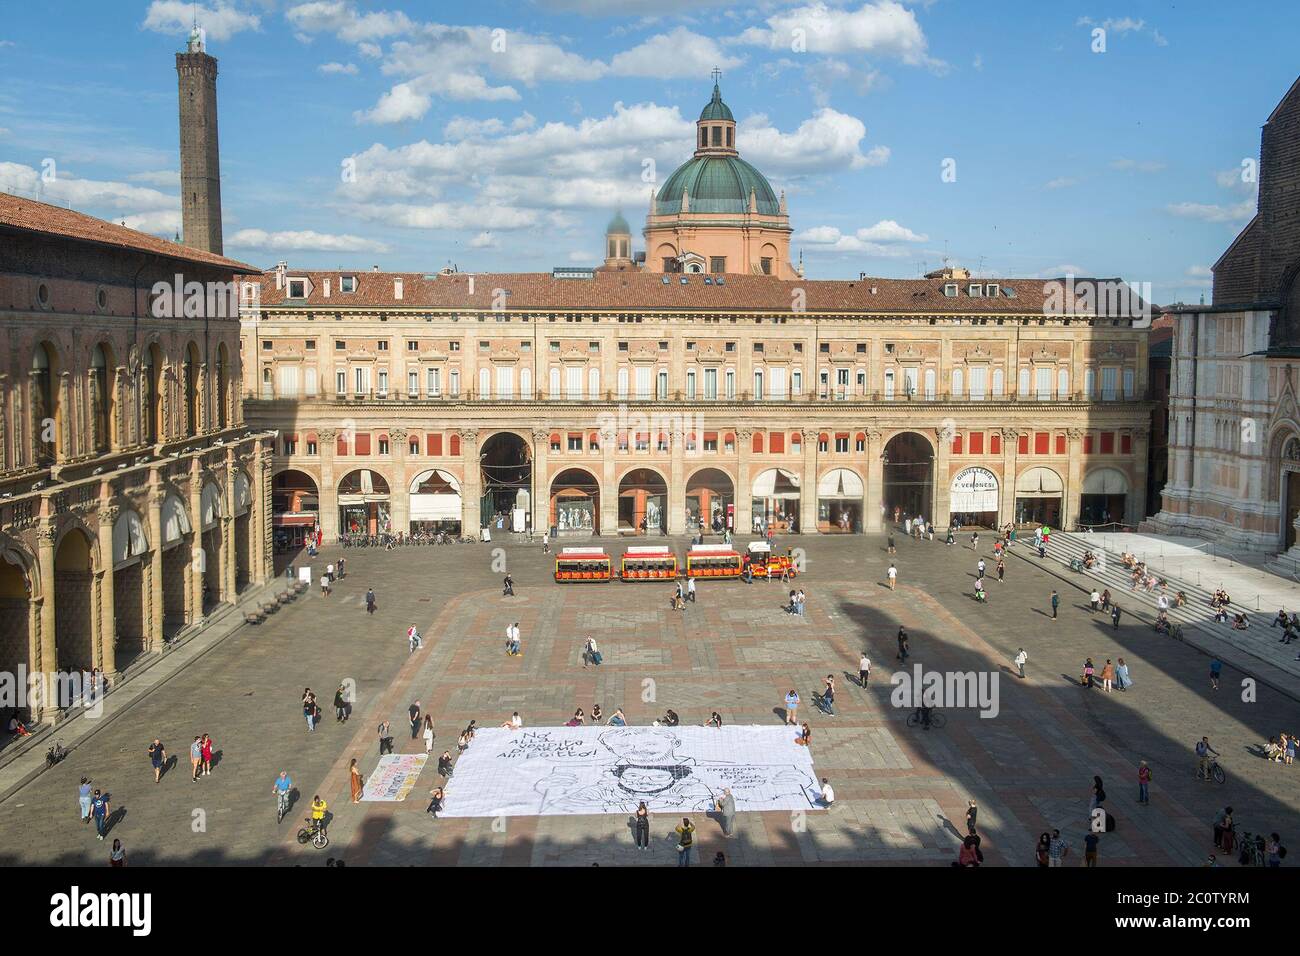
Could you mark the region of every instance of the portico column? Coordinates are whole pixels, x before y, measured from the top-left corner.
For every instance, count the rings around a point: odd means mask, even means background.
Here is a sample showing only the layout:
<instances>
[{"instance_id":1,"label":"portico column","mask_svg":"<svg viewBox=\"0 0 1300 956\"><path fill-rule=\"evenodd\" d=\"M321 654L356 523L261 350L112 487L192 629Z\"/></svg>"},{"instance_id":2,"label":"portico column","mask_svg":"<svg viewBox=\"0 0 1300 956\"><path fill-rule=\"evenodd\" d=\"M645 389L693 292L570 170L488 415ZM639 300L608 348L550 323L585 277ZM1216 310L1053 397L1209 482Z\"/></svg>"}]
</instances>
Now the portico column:
<instances>
[{"instance_id":1,"label":"portico column","mask_svg":"<svg viewBox=\"0 0 1300 956\"><path fill-rule=\"evenodd\" d=\"M235 488L238 471L238 464L235 445L229 445L226 451L226 477L223 513L220 525L223 537L221 547L223 558L221 582L223 600L233 604L237 599L237 554L235 514L236 505Z\"/></svg>"},{"instance_id":2,"label":"portico column","mask_svg":"<svg viewBox=\"0 0 1300 956\"><path fill-rule=\"evenodd\" d=\"M145 649L159 653L163 646L163 621L165 602L163 583L163 536L161 510L166 493L160 483L161 472L157 469L152 469L147 514L149 541L151 547L147 588L144 596L146 612L148 616L147 629L144 638Z\"/></svg>"},{"instance_id":3,"label":"portico column","mask_svg":"<svg viewBox=\"0 0 1300 956\"><path fill-rule=\"evenodd\" d=\"M686 529L685 514L685 446L686 431L675 427L671 434L671 453L670 476L668 491L668 534L673 535L684 534ZM702 440L702 436L697 434L697 443ZM635 442L635 434L631 438Z\"/></svg>"},{"instance_id":4,"label":"portico column","mask_svg":"<svg viewBox=\"0 0 1300 956\"><path fill-rule=\"evenodd\" d=\"M549 449L549 431L536 426L532 431L534 488L531 506L533 532L537 534L548 533L550 524L550 506Z\"/></svg>"},{"instance_id":5,"label":"portico column","mask_svg":"<svg viewBox=\"0 0 1300 956\"><path fill-rule=\"evenodd\" d=\"M867 442L867 476L864 507L865 531L870 532L881 532L883 528L882 508L883 498L883 434L879 428L868 427L866 432ZM940 524L936 517L935 524Z\"/></svg>"},{"instance_id":6,"label":"portico column","mask_svg":"<svg viewBox=\"0 0 1300 956\"><path fill-rule=\"evenodd\" d=\"M1135 528L1145 517L1145 506L1150 432L1148 428L1142 427L1133 430L1133 464L1132 468L1133 485L1126 499L1126 523Z\"/></svg>"},{"instance_id":7,"label":"portico column","mask_svg":"<svg viewBox=\"0 0 1300 956\"><path fill-rule=\"evenodd\" d=\"M390 454L394 463L394 480L390 488L390 519L395 533L410 534L410 482L414 476L407 473L408 460L407 455L407 431L402 428L389 429Z\"/></svg>"},{"instance_id":8,"label":"portico column","mask_svg":"<svg viewBox=\"0 0 1300 956\"><path fill-rule=\"evenodd\" d=\"M616 462L615 457L617 433L613 428L606 427L600 433L602 462L601 467L600 520L600 532L602 536L618 536L618 499L619 491L616 476Z\"/></svg>"},{"instance_id":9,"label":"portico column","mask_svg":"<svg viewBox=\"0 0 1300 956\"><path fill-rule=\"evenodd\" d=\"M933 517L929 518L937 527L942 526L946 527L951 515L950 486L950 466L951 444L956 434L956 425L948 424L936 431L936 453L933 465L933 480L931 509Z\"/></svg>"},{"instance_id":10,"label":"portico column","mask_svg":"<svg viewBox=\"0 0 1300 956\"><path fill-rule=\"evenodd\" d=\"M318 434L318 449L320 460L320 482L317 489L318 517L323 543L333 543L337 541L340 532L338 507L337 503L335 465L336 441L338 433L335 429L319 429Z\"/></svg>"},{"instance_id":11,"label":"portico column","mask_svg":"<svg viewBox=\"0 0 1300 956\"><path fill-rule=\"evenodd\" d=\"M37 549L40 568L41 594L39 659L33 663L33 668L38 669L43 676L43 687L54 688L57 667L55 571L55 551L54 546L57 530L53 522L47 518L42 521L37 532ZM38 720L44 720L46 716L51 716L58 709L43 693L37 703L33 717Z\"/></svg>"},{"instance_id":12,"label":"portico column","mask_svg":"<svg viewBox=\"0 0 1300 956\"><path fill-rule=\"evenodd\" d=\"M474 429L463 429L458 432L462 445L462 465L464 472L464 479L462 485L462 536L479 537L481 526L480 503L481 493L481 483L478 430Z\"/></svg>"},{"instance_id":13,"label":"portico column","mask_svg":"<svg viewBox=\"0 0 1300 956\"><path fill-rule=\"evenodd\" d=\"M1015 504L1015 492L1017 477L1018 444L1020 435L1019 430L1012 428L1005 428L1001 430L1003 459L1003 473L1000 486L1000 507L999 521L1003 524L1016 523Z\"/></svg>"},{"instance_id":14,"label":"portico column","mask_svg":"<svg viewBox=\"0 0 1300 956\"><path fill-rule=\"evenodd\" d=\"M746 533L752 532L752 493L750 472L751 466L753 429L741 428L736 431L738 465L734 500L735 506L734 510L733 535L742 531Z\"/></svg>"},{"instance_id":15,"label":"portico column","mask_svg":"<svg viewBox=\"0 0 1300 956\"><path fill-rule=\"evenodd\" d=\"M1066 431L1068 446L1067 472L1068 476L1065 492L1064 511L1062 518L1062 529L1074 529L1080 519L1081 509L1082 470L1082 440L1084 433L1083 429L1071 428Z\"/></svg>"},{"instance_id":16,"label":"portico column","mask_svg":"<svg viewBox=\"0 0 1300 956\"><path fill-rule=\"evenodd\" d=\"M818 465L818 443L820 431L816 430L806 429L802 432L802 444L803 464L800 485L800 504L799 533L808 534L816 532ZM826 431L829 437L831 430L827 427Z\"/></svg>"},{"instance_id":17,"label":"portico column","mask_svg":"<svg viewBox=\"0 0 1300 956\"><path fill-rule=\"evenodd\" d=\"M114 525L119 513L118 507L109 506L100 510L97 536L99 556L103 566L99 576L99 615L97 623L98 639L92 645L93 666L98 666L111 683L116 676L115 646L116 642L113 536Z\"/></svg>"},{"instance_id":18,"label":"portico column","mask_svg":"<svg viewBox=\"0 0 1300 956\"><path fill-rule=\"evenodd\" d=\"M192 519L192 539L190 564L186 574L187 590L187 611L186 624L194 624L204 616L203 597L204 576L208 559L205 547L201 496L202 486L202 472L200 459L196 456L190 459L189 492L189 508Z\"/></svg>"}]
</instances>

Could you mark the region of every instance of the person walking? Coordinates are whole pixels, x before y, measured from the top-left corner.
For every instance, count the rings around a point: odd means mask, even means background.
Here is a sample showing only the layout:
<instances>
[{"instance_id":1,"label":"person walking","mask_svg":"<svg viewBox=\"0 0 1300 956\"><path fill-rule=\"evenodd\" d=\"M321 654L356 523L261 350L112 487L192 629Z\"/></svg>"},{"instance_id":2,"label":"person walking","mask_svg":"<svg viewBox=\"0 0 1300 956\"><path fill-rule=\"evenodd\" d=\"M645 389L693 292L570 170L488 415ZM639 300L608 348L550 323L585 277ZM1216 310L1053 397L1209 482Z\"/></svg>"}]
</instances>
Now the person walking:
<instances>
[{"instance_id":1,"label":"person walking","mask_svg":"<svg viewBox=\"0 0 1300 956\"><path fill-rule=\"evenodd\" d=\"M888 535L887 544L887 553L892 556L896 553L896 544L894 531L891 529Z\"/></svg>"},{"instance_id":2,"label":"person walking","mask_svg":"<svg viewBox=\"0 0 1300 956\"><path fill-rule=\"evenodd\" d=\"M336 712L336 722L342 723L345 719L346 705L344 685L341 683L338 687L334 696L333 705Z\"/></svg>"},{"instance_id":3,"label":"person walking","mask_svg":"<svg viewBox=\"0 0 1300 956\"><path fill-rule=\"evenodd\" d=\"M984 560L981 556L977 563L977 579L982 581L985 575L986 565Z\"/></svg>"},{"instance_id":4,"label":"person walking","mask_svg":"<svg viewBox=\"0 0 1300 956\"><path fill-rule=\"evenodd\" d=\"M860 686L864 688L867 687L870 671L870 660L864 651L860 656L859 667L859 678Z\"/></svg>"},{"instance_id":5,"label":"person walking","mask_svg":"<svg viewBox=\"0 0 1300 956\"><path fill-rule=\"evenodd\" d=\"M1120 657L1117 659L1115 683L1116 688L1121 691L1125 691L1132 685L1132 681L1130 677L1129 668L1124 658Z\"/></svg>"},{"instance_id":6,"label":"person walking","mask_svg":"<svg viewBox=\"0 0 1300 956\"><path fill-rule=\"evenodd\" d=\"M203 776L211 775L212 763L214 748L214 743L209 734L203 734L201 744L202 772Z\"/></svg>"},{"instance_id":7,"label":"person walking","mask_svg":"<svg viewBox=\"0 0 1300 956\"><path fill-rule=\"evenodd\" d=\"M320 583L321 593L322 597L329 597L331 593L331 587L329 579L327 575L321 574Z\"/></svg>"},{"instance_id":8,"label":"person walking","mask_svg":"<svg viewBox=\"0 0 1300 956\"><path fill-rule=\"evenodd\" d=\"M196 782L201 773L202 757L202 737L196 734L190 748L190 756L192 768L192 782Z\"/></svg>"},{"instance_id":9,"label":"person walking","mask_svg":"<svg viewBox=\"0 0 1300 956\"><path fill-rule=\"evenodd\" d=\"M365 597L366 609L368 614L373 614L377 607L377 603L375 594L372 588L368 588Z\"/></svg>"},{"instance_id":10,"label":"person walking","mask_svg":"<svg viewBox=\"0 0 1300 956\"><path fill-rule=\"evenodd\" d=\"M110 851L109 864L112 867L122 867L126 866L126 856L124 848L120 840L115 838Z\"/></svg>"},{"instance_id":11,"label":"person walking","mask_svg":"<svg viewBox=\"0 0 1300 956\"><path fill-rule=\"evenodd\" d=\"M1110 693L1112 689L1115 677L1115 669L1113 663L1107 658L1100 675L1102 681L1104 692Z\"/></svg>"},{"instance_id":12,"label":"person walking","mask_svg":"<svg viewBox=\"0 0 1300 956\"><path fill-rule=\"evenodd\" d=\"M350 793L351 801L354 805L360 802L364 792L364 779L358 765L358 758L352 758L350 764L349 773Z\"/></svg>"},{"instance_id":13,"label":"person walking","mask_svg":"<svg viewBox=\"0 0 1300 956\"><path fill-rule=\"evenodd\" d=\"M834 698L834 675L828 674L824 680L824 689L821 696L821 705L823 712L829 716L836 716L833 708Z\"/></svg>"},{"instance_id":14,"label":"person walking","mask_svg":"<svg viewBox=\"0 0 1300 956\"><path fill-rule=\"evenodd\" d=\"M436 819L439 813L442 812L445 802L444 793L442 787L435 787L430 792L431 799L426 811L430 816Z\"/></svg>"},{"instance_id":15,"label":"person walking","mask_svg":"<svg viewBox=\"0 0 1300 956\"><path fill-rule=\"evenodd\" d=\"M108 797L102 793L100 789L95 789L92 796L91 805L91 814L95 824L98 840L104 840L107 832L107 825L111 807Z\"/></svg>"},{"instance_id":16,"label":"person walking","mask_svg":"<svg viewBox=\"0 0 1300 956\"><path fill-rule=\"evenodd\" d=\"M687 578L686 587L686 600L692 603L696 603L697 598L696 593L696 582L693 575Z\"/></svg>"},{"instance_id":17,"label":"person walking","mask_svg":"<svg viewBox=\"0 0 1300 956\"><path fill-rule=\"evenodd\" d=\"M1084 837L1084 866L1088 868L1095 868L1097 864L1098 848L1100 840L1099 834L1090 830Z\"/></svg>"},{"instance_id":18,"label":"person walking","mask_svg":"<svg viewBox=\"0 0 1300 956\"><path fill-rule=\"evenodd\" d=\"M1004 583L1005 566L1003 559L999 556L995 568L997 575L997 579L999 583Z\"/></svg>"},{"instance_id":19,"label":"person walking","mask_svg":"<svg viewBox=\"0 0 1300 956\"><path fill-rule=\"evenodd\" d=\"M1217 657L1213 657L1210 663L1210 678L1212 690L1218 692L1222 667L1222 663Z\"/></svg>"},{"instance_id":20,"label":"person walking","mask_svg":"<svg viewBox=\"0 0 1300 956\"><path fill-rule=\"evenodd\" d=\"M897 570L895 565L891 562L887 573L888 577L888 583L891 590L896 590Z\"/></svg>"},{"instance_id":21,"label":"person walking","mask_svg":"<svg viewBox=\"0 0 1300 956\"><path fill-rule=\"evenodd\" d=\"M691 856L693 849L693 842L695 827L689 817L682 817L682 823L674 829L678 836L678 867L689 867L691 863Z\"/></svg>"},{"instance_id":22,"label":"person walking","mask_svg":"<svg viewBox=\"0 0 1300 956\"><path fill-rule=\"evenodd\" d=\"M416 739L420 732L421 718L421 701L417 699L408 707L408 713L410 721L411 739Z\"/></svg>"},{"instance_id":23,"label":"person walking","mask_svg":"<svg viewBox=\"0 0 1300 956\"><path fill-rule=\"evenodd\" d=\"M976 825L978 809L976 801L972 799L968 801L968 807L965 815L968 835L976 835Z\"/></svg>"},{"instance_id":24,"label":"person walking","mask_svg":"<svg viewBox=\"0 0 1300 956\"><path fill-rule=\"evenodd\" d=\"M584 644L584 668L588 667L588 662L594 666L599 666L603 661L603 657L594 638L589 637Z\"/></svg>"},{"instance_id":25,"label":"person walking","mask_svg":"<svg viewBox=\"0 0 1300 956\"><path fill-rule=\"evenodd\" d=\"M503 596L515 596L514 591L514 583L511 575L507 573L504 578L503 583Z\"/></svg>"},{"instance_id":26,"label":"person walking","mask_svg":"<svg viewBox=\"0 0 1300 956\"><path fill-rule=\"evenodd\" d=\"M797 713L800 702L800 698L795 689L792 688L785 697L784 701L786 713L786 725L797 725Z\"/></svg>"},{"instance_id":27,"label":"person walking","mask_svg":"<svg viewBox=\"0 0 1300 956\"><path fill-rule=\"evenodd\" d=\"M1054 868L1063 866L1064 861L1068 856L1070 849L1070 844L1062 838L1059 829L1054 829L1049 844L1048 854L1050 867Z\"/></svg>"},{"instance_id":28,"label":"person walking","mask_svg":"<svg viewBox=\"0 0 1300 956\"><path fill-rule=\"evenodd\" d=\"M345 578L346 574L345 569L345 559L341 557L338 562L336 573L337 579L341 580Z\"/></svg>"},{"instance_id":29,"label":"person walking","mask_svg":"<svg viewBox=\"0 0 1300 956\"><path fill-rule=\"evenodd\" d=\"M734 826L736 815L736 801L730 788L724 788L722 795L716 803L716 807L724 837L731 838L734 834Z\"/></svg>"},{"instance_id":30,"label":"person walking","mask_svg":"<svg viewBox=\"0 0 1300 956\"><path fill-rule=\"evenodd\" d=\"M1140 760L1137 776L1138 778L1139 792L1138 803L1141 805L1149 805L1149 787L1152 777L1152 772L1146 760Z\"/></svg>"},{"instance_id":31,"label":"person walking","mask_svg":"<svg viewBox=\"0 0 1300 956\"><path fill-rule=\"evenodd\" d=\"M1095 613L1100 608L1101 596L1097 589L1094 587L1090 594L1090 611Z\"/></svg>"},{"instance_id":32,"label":"person walking","mask_svg":"<svg viewBox=\"0 0 1300 956\"><path fill-rule=\"evenodd\" d=\"M1025 679L1025 665L1027 661L1027 653L1023 647L1020 647L1014 661L1018 669L1020 679Z\"/></svg>"},{"instance_id":33,"label":"person walking","mask_svg":"<svg viewBox=\"0 0 1300 956\"><path fill-rule=\"evenodd\" d=\"M378 726L379 756L393 753L393 740L390 723L385 718Z\"/></svg>"},{"instance_id":34,"label":"person walking","mask_svg":"<svg viewBox=\"0 0 1300 956\"><path fill-rule=\"evenodd\" d=\"M93 789L89 778L83 776L79 785L78 798L79 809L81 821L85 824L89 823L91 818Z\"/></svg>"},{"instance_id":35,"label":"person walking","mask_svg":"<svg viewBox=\"0 0 1300 956\"><path fill-rule=\"evenodd\" d=\"M904 628L900 627L897 637L898 649L897 659L901 661L905 662L907 658L909 650L909 641L908 636Z\"/></svg>"},{"instance_id":36,"label":"person walking","mask_svg":"<svg viewBox=\"0 0 1300 956\"><path fill-rule=\"evenodd\" d=\"M806 612L806 595L802 588L799 588L796 593L795 602L795 610L798 617L804 617Z\"/></svg>"},{"instance_id":37,"label":"person walking","mask_svg":"<svg viewBox=\"0 0 1300 956\"><path fill-rule=\"evenodd\" d=\"M165 768L167 760L166 750L160 739L155 738L148 748L148 752L155 775L155 783L159 783L161 778L162 773Z\"/></svg>"},{"instance_id":38,"label":"person walking","mask_svg":"<svg viewBox=\"0 0 1300 956\"><path fill-rule=\"evenodd\" d=\"M432 717L431 714L426 714L423 721L423 727L422 734L425 745L425 750L427 755L431 754L435 735Z\"/></svg>"},{"instance_id":39,"label":"person walking","mask_svg":"<svg viewBox=\"0 0 1300 956\"><path fill-rule=\"evenodd\" d=\"M1058 617L1058 611L1060 599L1057 590L1052 590L1050 600L1051 608L1051 618L1054 622Z\"/></svg>"},{"instance_id":40,"label":"person walking","mask_svg":"<svg viewBox=\"0 0 1300 956\"><path fill-rule=\"evenodd\" d=\"M1119 603L1114 603L1111 607L1111 616L1113 628L1118 630L1122 613Z\"/></svg>"},{"instance_id":41,"label":"person walking","mask_svg":"<svg viewBox=\"0 0 1300 956\"><path fill-rule=\"evenodd\" d=\"M302 699L302 710L307 726L309 732L314 731L315 727L316 708L315 697L310 688L305 688Z\"/></svg>"},{"instance_id":42,"label":"person walking","mask_svg":"<svg viewBox=\"0 0 1300 956\"><path fill-rule=\"evenodd\" d=\"M634 815L634 832L635 844L638 849L644 851L649 850L650 832L650 815L646 803L641 801Z\"/></svg>"}]
</instances>

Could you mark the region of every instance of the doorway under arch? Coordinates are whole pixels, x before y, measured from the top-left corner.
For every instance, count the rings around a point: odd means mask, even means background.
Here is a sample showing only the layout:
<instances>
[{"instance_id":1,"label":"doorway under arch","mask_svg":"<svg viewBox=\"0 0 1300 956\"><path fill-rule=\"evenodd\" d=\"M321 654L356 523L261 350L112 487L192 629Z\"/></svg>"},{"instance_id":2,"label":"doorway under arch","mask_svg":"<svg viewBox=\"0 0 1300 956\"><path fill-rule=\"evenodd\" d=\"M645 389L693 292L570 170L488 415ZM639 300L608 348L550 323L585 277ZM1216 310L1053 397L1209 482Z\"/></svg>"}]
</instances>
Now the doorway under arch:
<instances>
[{"instance_id":1,"label":"doorway under arch","mask_svg":"<svg viewBox=\"0 0 1300 956\"><path fill-rule=\"evenodd\" d=\"M495 528L499 525L501 530L525 530L530 516L533 481L533 468L531 448L523 437L513 432L497 432L483 441L480 450L481 481L483 490L480 505L480 522L483 527Z\"/></svg>"},{"instance_id":2,"label":"doorway under arch","mask_svg":"<svg viewBox=\"0 0 1300 956\"><path fill-rule=\"evenodd\" d=\"M555 527L559 536L583 536L599 534L600 508L600 487L598 479L588 470L580 468L569 468L559 473L551 482L549 508L549 527Z\"/></svg>"},{"instance_id":3,"label":"doorway under arch","mask_svg":"<svg viewBox=\"0 0 1300 956\"><path fill-rule=\"evenodd\" d=\"M923 516L932 511L934 462L934 448L925 436L915 432L902 432L892 437L886 445L882 456L883 470L882 500L887 520L897 514L899 518Z\"/></svg>"},{"instance_id":4,"label":"doorway under arch","mask_svg":"<svg viewBox=\"0 0 1300 956\"><path fill-rule=\"evenodd\" d=\"M720 534L734 525L735 484L727 473L717 468L704 468L691 475L686 484L686 525L688 531L702 531Z\"/></svg>"},{"instance_id":5,"label":"doorway under arch","mask_svg":"<svg viewBox=\"0 0 1300 956\"><path fill-rule=\"evenodd\" d=\"M668 497L667 481L656 471L649 468L635 468L624 475L619 484L618 515L619 534L646 535L667 534L667 517Z\"/></svg>"}]
</instances>

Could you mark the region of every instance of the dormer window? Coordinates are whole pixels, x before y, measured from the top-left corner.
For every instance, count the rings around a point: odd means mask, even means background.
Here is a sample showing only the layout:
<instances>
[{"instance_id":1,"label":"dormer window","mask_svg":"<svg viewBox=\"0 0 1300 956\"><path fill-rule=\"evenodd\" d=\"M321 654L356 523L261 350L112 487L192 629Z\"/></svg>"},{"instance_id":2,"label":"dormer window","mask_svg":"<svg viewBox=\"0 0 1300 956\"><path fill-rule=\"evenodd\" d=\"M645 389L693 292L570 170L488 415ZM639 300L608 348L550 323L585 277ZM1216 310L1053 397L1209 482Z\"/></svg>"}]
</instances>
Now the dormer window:
<instances>
[{"instance_id":1,"label":"dormer window","mask_svg":"<svg viewBox=\"0 0 1300 956\"><path fill-rule=\"evenodd\" d=\"M307 280L304 278L292 278L288 280L286 298L305 299L307 295Z\"/></svg>"},{"instance_id":2,"label":"dormer window","mask_svg":"<svg viewBox=\"0 0 1300 956\"><path fill-rule=\"evenodd\" d=\"M999 284L991 283L986 286L986 294L990 297L998 297L1000 290Z\"/></svg>"},{"instance_id":3,"label":"dormer window","mask_svg":"<svg viewBox=\"0 0 1300 956\"><path fill-rule=\"evenodd\" d=\"M356 290L356 280L355 276L339 276L339 291L342 293L354 293Z\"/></svg>"},{"instance_id":4,"label":"dormer window","mask_svg":"<svg viewBox=\"0 0 1300 956\"><path fill-rule=\"evenodd\" d=\"M975 284L973 283L968 286L968 295L971 297L983 297L983 284Z\"/></svg>"},{"instance_id":5,"label":"dormer window","mask_svg":"<svg viewBox=\"0 0 1300 956\"><path fill-rule=\"evenodd\" d=\"M945 283L943 290L944 297L956 297L958 294L958 287L956 283Z\"/></svg>"}]
</instances>

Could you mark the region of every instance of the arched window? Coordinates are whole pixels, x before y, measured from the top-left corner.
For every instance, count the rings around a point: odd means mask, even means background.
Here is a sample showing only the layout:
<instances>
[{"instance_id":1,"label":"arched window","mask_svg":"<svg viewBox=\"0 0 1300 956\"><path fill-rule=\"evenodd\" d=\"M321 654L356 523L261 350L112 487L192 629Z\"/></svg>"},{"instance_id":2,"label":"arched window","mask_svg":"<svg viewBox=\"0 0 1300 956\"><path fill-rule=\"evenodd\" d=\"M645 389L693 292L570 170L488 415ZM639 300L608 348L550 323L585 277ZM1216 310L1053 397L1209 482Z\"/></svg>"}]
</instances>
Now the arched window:
<instances>
[{"instance_id":1,"label":"arched window","mask_svg":"<svg viewBox=\"0 0 1300 956\"><path fill-rule=\"evenodd\" d=\"M30 383L31 393L30 397L31 433L33 444L34 461L40 466L55 463L61 430L60 413L53 384L54 364L52 353L46 345L42 344L37 346L33 355Z\"/></svg>"},{"instance_id":2,"label":"arched window","mask_svg":"<svg viewBox=\"0 0 1300 956\"><path fill-rule=\"evenodd\" d=\"M588 396L594 399L598 398L600 394L600 376L599 369L593 367L588 370Z\"/></svg>"},{"instance_id":3,"label":"arched window","mask_svg":"<svg viewBox=\"0 0 1300 956\"><path fill-rule=\"evenodd\" d=\"M1068 369L1062 368L1058 370L1057 393L1058 398L1064 399L1069 396L1069 391L1070 377Z\"/></svg>"},{"instance_id":4,"label":"arched window","mask_svg":"<svg viewBox=\"0 0 1300 956\"><path fill-rule=\"evenodd\" d=\"M937 378L937 374L935 368L926 368L924 375L924 381L925 399L932 400L936 398Z\"/></svg>"},{"instance_id":5,"label":"arched window","mask_svg":"<svg viewBox=\"0 0 1300 956\"><path fill-rule=\"evenodd\" d=\"M996 368L993 370L992 383L992 393L995 398L1003 397L1004 391L1004 372L1002 368Z\"/></svg>"},{"instance_id":6,"label":"arched window","mask_svg":"<svg viewBox=\"0 0 1300 956\"><path fill-rule=\"evenodd\" d=\"M229 384L228 351L225 343L221 343L218 348L215 379L216 383L215 395L217 428L224 429L228 424L228 394Z\"/></svg>"},{"instance_id":7,"label":"arched window","mask_svg":"<svg viewBox=\"0 0 1300 956\"><path fill-rule=\"evenodd\" d=\"M561 380L559 368L554 366L550 368L549 376L548 399L557 399L561 397Z\"/></svg>"},{"instance_id":8,"label":"arched window","mask_svg":"<svg viewBox=\"0 0 1300 956\"><path fill-rule=\"evenodd\" d=\"M200 360L197 347L192 341L186 349L182 370L182 386L184 390L185 425L185 436L190 437L197 435L200 427L200 404L199 371Z\"/></svg>"},{"instance_id":9,"label":"arched window","mask_svg":"<svg viewBox=\"0 0 1300 956\"><path fill-rule=\"evenodd\" d=\"M622 367L618 369L617 378L617 387L618 397L620 400L628 398L629 384L629 373L627 367ZM666 398L666 395L660 395L659 398Z\"/></svg>"},{"instance_id":10,"label":"arched window","mask_svg":"<svg viewBox=\"0 0 1300 956\"><path fill-rule=\"evenodd\" d=\"M91 414L91 439L94 451L101 454L109 451L112 446L112 375L109 368L110 362L105 346L100 343L92 351L89 383Z\"/></svg>"},{"instance_id":11,"label":"arched window","mask_svg":"<svg viewBox=\"0 0 1300 956\"><path fill-rule=\"evenodd\" d=\"M531 369L525 367L520 370L520 392L522 397L530 399L533 395L531 373Z\"/></svg>"},{"instance_id":12,"label":"arched window","mask_svg":"<svg viewBox=\"0 0 1300 956\"><path fill-rule=\"evenodd\" d=\"M1090 367L1085 370L1084 388L1085 398L1091 399L1095 395L1096 389L1096 373L1095 369Z\"/></svg>"},{"instance_id":13,"label":"arched window","mask_svg":"<svg viewBox=\"0 0 1300 956\"><path fill-rule=\"evenodd\" d=\"M161 386L162 362L161 352L157 344L152 344L145 350L139 389L145 430L144 440L148 443L154 443L159 440L162 416L161 412L162 406Z\"/></svg>"},{"instance_id":14,"label":"arched window","mask_svg":"<svg viewBox=\"0 0 1300 956\"><path fill-rule=\"evenodd\" d=\"M752 438L752 452L758 454L764 453L764 434L760 431L754 431Z\"/></svg>"},{"instance_id":15,"label":"arched window","mask_svg":"<svg viewBox=\"0 0 1300 956\"><path fill-rule=\"evenodd\" d=\"M491 397L491 376L489 368L481 368L479 371L479 399L486 399Z\"/></svg>"},{"instance_id":16,"label":"arched window","mask_svg":"<svg viewBox=\"0 0 1300 956\"><path fill-rule=\"evenodd\" d=\"M954 368L952 372L952 378L951 393L953 398L957 398L962 396L964 391L964 374L962 368Z\"/></svg>"},{"instance_id":17,"label":"arched window","mask_svg":"<svg viewBox=\"0 0 1300 956\"><path fill-rule=\"evenodd\" d=\"M1022 399L1029 397L1030 391L1030 371L1028 367L1020 367L1018 376L1017 396Z\"/></svg>"}]
</instances>

